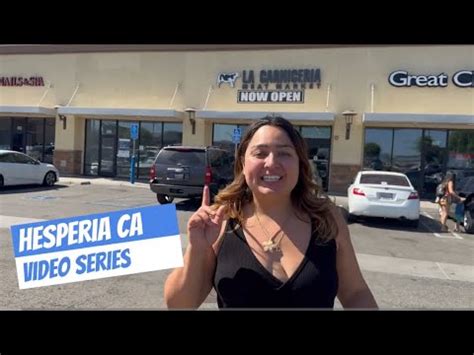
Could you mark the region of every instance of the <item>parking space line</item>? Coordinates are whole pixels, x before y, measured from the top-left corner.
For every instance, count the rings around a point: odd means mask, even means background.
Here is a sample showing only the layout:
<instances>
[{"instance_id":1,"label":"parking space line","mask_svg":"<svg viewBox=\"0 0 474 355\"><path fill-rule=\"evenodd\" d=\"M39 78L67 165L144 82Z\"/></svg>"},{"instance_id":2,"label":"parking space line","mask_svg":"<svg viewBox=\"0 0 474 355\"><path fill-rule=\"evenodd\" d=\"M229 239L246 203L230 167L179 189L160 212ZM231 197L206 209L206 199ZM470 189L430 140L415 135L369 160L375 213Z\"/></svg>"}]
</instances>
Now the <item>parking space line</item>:
<instances>
[{"instance_id":1,"label":"parking space line","mask_svg":"<svg viewBox=\"0 0 474 355\"><path fill-rule=\"evenodd\" d=\"M438 262L435 262L435 263L444 275L448 280L452 280L451 279L444 270Z\"/></svg>"},{"instance_id":2,"label":"parking space line","mask_svg":"<svg viewBox=\"0 0 474 355\"><path fill-rule=\"evenodd\" d=\"M463 239L463 238L449 235L443 236L437 233L433 233L435 237L443 239Z\"/></svg>"},{"instance_id":3,"label":"parking space line","mask_svg":"<svg viewBox=\"0 0 474 355\"><path fill-rule=\"evenodd\" d=\"M462 239L460 240L465 239L456 233L454 232L453 232L451 233L458 239Z\"/></svg>"},{"instance_id":4,"label":"parking space line","mask_svg":"<svg viewBox=\"0 0 474 355\"><path fill-rule=\"evenodd\" d=\"M431 232L435 237L445 239L458 239L462 240L465 239L458 234L454 232L451 232L452 236L446 235L448 236L443 236L438 233L434 232L434 231L431 227L427 225L422 222L420 222L423 226ZM424 211L420 214L422 214L426 217L430 218L430 219L434 220L435 218L431 216L428 212Z\"/></svg>"},{"instance_id":5,"label":"parking space line","mask_svg":"<svg viewBox=\"0 0 474 355\"><path fill-rule=\"evenodd\" d=\"M427 217L431 219L434 219L434 217L433 217L429 214L427 212L423 211L422 214Z\"/></svg>"}]
</instances>

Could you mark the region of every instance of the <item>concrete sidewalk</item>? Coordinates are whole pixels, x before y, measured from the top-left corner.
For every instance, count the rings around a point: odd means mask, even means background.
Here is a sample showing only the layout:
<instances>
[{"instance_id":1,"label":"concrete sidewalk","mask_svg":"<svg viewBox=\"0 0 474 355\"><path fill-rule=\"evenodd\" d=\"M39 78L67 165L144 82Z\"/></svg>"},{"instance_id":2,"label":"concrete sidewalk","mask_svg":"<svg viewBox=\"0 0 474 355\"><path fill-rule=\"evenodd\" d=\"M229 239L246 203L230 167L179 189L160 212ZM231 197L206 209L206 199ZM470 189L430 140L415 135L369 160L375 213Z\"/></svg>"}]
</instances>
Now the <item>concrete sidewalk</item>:
<instances>
[{"instance_id":1,"label":"concrete sidewalk","mask_svg":"<svg viewBox=\"0 0 474 355\"><path fill-rule=\"evenodd\" d=\"M130 181L124 179L108 178L100 177L78 176L61 176L59 182L60 184L73 185L75 184L86 185L92 184L97 185L111 185L132 187L136 187L145 188L149 189L149 184L141 181L131 184ZM329 194L329 196L333 202L337 205L347 206L347 196L337 195L333 194ZM425 200L421 200L420 203L421 209L438 209L438 205L431 201Z\"/></svg>"},{"instance_id":2,"label":"concrete sidewalk","mask_svg":"<svg viewBox=\"0 0 474 355\"><path fill-rule=\"evenodd\" d=\"M124 179L108 178L99 177L79 176L61 176L58 183L60 184L71 185L79 184L80 185L87 185L91 184L98 185L110 185L121 186L136 187L145 188L149 189L149 184L141 181L131 184L130 181Z\"/></svg>"}]
</instances>

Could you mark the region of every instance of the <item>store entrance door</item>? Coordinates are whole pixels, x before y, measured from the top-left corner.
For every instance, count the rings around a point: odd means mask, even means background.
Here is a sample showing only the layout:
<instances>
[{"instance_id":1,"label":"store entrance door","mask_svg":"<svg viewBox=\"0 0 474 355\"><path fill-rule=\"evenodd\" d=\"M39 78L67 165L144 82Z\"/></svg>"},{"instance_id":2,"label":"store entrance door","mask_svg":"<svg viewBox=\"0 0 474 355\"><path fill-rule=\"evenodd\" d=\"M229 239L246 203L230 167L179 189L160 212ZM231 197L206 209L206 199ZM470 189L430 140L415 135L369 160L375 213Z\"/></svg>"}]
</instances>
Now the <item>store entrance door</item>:
<instances>
[{"instance_id":1,"label":"store entrance door","mask_svg":"<svg viewBox=\"0 0 474 355\"><path fill-rule=\"evenodd\" d=\"M27 126L26 122L26 118L14 118L13 120L12 135L12 150L25 153L26 133Z\"/></svg>"},{"instance_id":2,"label":"store entrance door","mask_svg":"<svg viewBox=\"0 0 474 355\"><path fill-rule=\"evenodd\" d=\"M102 121L100 155L100 159L99 174L97 175L111 177L115 176L115 169L116 143L117 139L116 134L116 121Z\"/></svg>"}]
</instances>

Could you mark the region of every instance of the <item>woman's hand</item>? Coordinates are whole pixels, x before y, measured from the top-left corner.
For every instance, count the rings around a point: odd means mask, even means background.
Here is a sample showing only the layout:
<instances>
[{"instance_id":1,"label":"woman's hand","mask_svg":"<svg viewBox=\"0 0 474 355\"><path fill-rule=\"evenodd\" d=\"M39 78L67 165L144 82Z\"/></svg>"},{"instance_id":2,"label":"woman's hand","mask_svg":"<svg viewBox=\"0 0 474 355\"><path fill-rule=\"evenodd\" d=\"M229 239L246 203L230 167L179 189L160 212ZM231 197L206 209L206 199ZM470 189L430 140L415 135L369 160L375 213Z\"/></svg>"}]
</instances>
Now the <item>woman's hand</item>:
<instances>
[{"instance_id":1,"label":"woman's hand","mask_svg":"<svg viewBox=\"0 0 474 355\"><path fill-rule=\"evenodd\" d=\"M225 206L220 206L215 212L210 206L210 195L209 188L206 184L203 189L202 204L200 207L191 217L188 222L187 227L189 242L191 246L199 248L211 248L219 236L224 218L224 210Z\"/></svg>"}]
</instances>

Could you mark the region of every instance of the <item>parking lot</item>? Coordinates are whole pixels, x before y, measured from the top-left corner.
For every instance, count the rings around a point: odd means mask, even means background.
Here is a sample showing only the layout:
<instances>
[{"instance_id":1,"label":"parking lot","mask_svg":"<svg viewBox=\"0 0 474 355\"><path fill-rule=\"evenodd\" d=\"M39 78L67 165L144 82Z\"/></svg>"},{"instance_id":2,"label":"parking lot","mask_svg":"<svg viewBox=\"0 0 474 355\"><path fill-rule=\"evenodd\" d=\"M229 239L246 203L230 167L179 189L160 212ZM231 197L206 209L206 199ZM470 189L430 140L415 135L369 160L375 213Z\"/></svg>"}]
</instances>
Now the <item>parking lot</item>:
<instances>
[{"instance_id":1,"label":"parking lot","mask_svg":"<svg viewBox=\"0 0 474 355\"><path fill-rule=\"evenodd\" d=\"M0 193L0 281L0 309L163 309L163 284L170 270L165 270L82 282L22 290L18 288L16 269L9 227L14 224L112 211L156 204L156 197L143 182L132 185L126 181L117 181L104 179L62 178L56 186L51 188L29 186L3 189ZM397 221L388 221L381 219L370 219L358 220L348 225L362 271L381 308L386 309L461 309L474 308L474 235L462 233L440 233L436 206L428 201L422 201L420 223L417 229L410 228ZM175 199L183 249L186 245L186 221L199 204L196 200ZM212 292L201 308L206 309L216 309L215 296ZM344 210L347 199L342 196L332 196L333 200Z\"/></svg>"}]
</instances>

